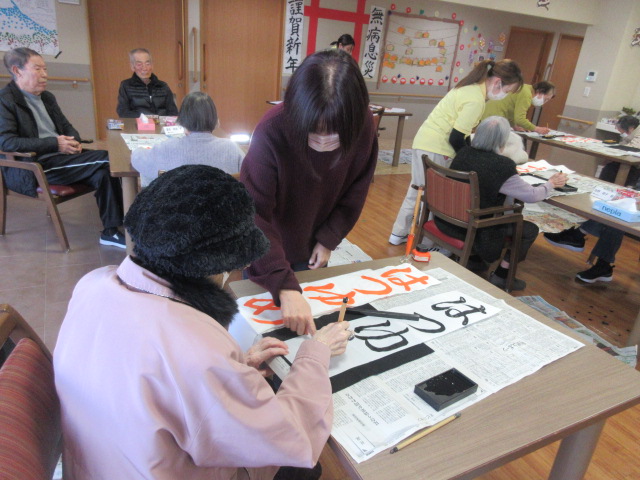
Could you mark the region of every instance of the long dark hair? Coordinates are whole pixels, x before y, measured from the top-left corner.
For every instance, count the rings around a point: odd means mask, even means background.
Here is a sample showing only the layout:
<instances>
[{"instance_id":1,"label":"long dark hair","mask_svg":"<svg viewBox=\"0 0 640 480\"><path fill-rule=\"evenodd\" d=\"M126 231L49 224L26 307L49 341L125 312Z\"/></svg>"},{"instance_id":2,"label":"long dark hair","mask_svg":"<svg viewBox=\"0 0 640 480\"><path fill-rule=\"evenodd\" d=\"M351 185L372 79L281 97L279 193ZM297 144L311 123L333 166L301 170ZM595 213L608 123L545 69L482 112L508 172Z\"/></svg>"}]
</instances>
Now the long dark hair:
<instances>
[{"instance_id":1,"label":"long dark hair","mask_svg":"<svg viewBox=\"0 0 640 480\"><path fill-rule=\"evenodd\" d=\"M496 76L501 79L503 85L508 85L517 84L517 88L513 92L519 91L523 84L523 80L520 68L514 60L504 59L497 62L490 60L485 60L478 63L473 70L456 85L455 88L476 84L486 81L487 78Z\"/></svg>"},{"instance_id":2,"label":"long dark hair","mask_svg":"<svg viewBox=\"0 0 640 480\"><path fill-rule=\"evenodd\" d=\"M314 53L306 58L290 79L284 98L284 108L287 116L290 142L297 153L302 159L306 159L309 133L338 133L340 140L340 146L343 154L347 154L355 144L363 129L368 115L369 94L358 66L354 59L342 50L334 49Z\"/></svg>"}]
</instances>

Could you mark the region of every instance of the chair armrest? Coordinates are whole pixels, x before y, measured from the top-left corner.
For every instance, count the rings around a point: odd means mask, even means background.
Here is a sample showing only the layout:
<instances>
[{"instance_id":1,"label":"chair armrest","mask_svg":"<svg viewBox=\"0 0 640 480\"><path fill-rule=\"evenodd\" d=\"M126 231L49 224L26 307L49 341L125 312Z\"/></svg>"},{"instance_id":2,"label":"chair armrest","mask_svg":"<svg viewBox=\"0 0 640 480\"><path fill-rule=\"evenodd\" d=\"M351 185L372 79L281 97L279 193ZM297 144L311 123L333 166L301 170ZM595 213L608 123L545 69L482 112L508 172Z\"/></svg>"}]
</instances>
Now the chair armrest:
<instances>
[{"instance_id":1,"label":"chair armrest","mask_svg":"<svg viewBox=\"0 0 640 480\"><path fill-rule=\"evenodd\" d=\"M478 228L484 228L486 227L504 224L517 223L524 221L524 216L520 213L509 213L499 216L484 218L480 219L478 218L473 221Z\"/></svg>"},{"instance_id":2,"label":"chair armrest","mask_svg":"<svg viewBox=\"0 0 640 480\"><path fill-rule=\"evenodd\" d=\"M27 162L14 160L0 159L0 166L4 167L21 169L30 171L34 173L43 172L42 166L35 162Z\"/></svg>"},{"instance_id":3,"label":"chair armrest","mask_svg":"<svg viewBox=\"0 0 640 480\"><path fill-rule=\"evenodd\" d=\"M500 206L490 207L482 209L473 210L469 210L469 213L477 217L489 215L506 214L504 213L510 212L521 213L524 206L522 203L513 203L515 204Z\"/></svg>"},{"instance_id":4,"label":"chair armrest","mask_svg":"<svg viewBox=\"0 0 640 480\"><path fill-rule=\"evenodd\" d=\"M8 152L0 151L0 155L10 156L27 158L31 158L36 156L36 152L27 152L21 153L23 152Z\"/></svg>"}]
</instances>

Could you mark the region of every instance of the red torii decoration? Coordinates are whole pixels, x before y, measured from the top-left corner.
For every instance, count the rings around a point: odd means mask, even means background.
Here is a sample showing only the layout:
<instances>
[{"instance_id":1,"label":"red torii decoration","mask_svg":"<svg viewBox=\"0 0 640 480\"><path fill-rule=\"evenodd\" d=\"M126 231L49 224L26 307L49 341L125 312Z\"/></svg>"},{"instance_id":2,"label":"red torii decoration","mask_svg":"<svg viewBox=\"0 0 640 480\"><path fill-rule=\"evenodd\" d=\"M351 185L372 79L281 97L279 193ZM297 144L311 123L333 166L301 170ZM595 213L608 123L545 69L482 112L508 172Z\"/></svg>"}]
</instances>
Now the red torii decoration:
<instances>
[{"instance_id":1,"label":"red torii decoration","mask_svg":"<svg viewBox=\"0 0 640 480\"><path fill-rule=\"evenodd\" d=\"M357 3L356 11L354 12L319 7L320 0L311 0L311 4L304 7L304 15L309 18L307 43L307 55L313 54L316 50L316 43L318 24L318 18L350 22L355 24L354 34L353 36L356 42L355 48L353 50L352 55L357 61L359 58L360 42L362 37L363 26L369 24L369 15L365 13L365 8L366 0L358 0Z\"/></svg>"}]
</instances>

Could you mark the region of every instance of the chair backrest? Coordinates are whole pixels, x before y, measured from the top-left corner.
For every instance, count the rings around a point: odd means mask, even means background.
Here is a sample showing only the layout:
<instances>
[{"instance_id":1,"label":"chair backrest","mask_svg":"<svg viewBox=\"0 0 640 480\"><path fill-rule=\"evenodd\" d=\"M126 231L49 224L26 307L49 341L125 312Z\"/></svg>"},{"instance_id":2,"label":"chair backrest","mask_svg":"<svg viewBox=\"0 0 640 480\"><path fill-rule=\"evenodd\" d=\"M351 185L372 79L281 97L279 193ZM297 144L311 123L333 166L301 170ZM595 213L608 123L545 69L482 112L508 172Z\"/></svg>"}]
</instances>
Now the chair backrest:
<instances>
[{"instance_id":1,"label":"chair backrest","mask_svg":"<svg viewBox=\"0 0 640 480\"><path fill-rule=\"evenodd\" d=\"M62 449L62 437L60 419L60 405L55 389L53 367L51 355L47 348L19 314L8 305L0 305L0 344L4 344L10 337L16 345L0 368L0 477L4 479L39 480L52 477Z\"/></svg>"},{"instance_id":2,"label":"chair backrest","mask_svg":"<svg viewBox=\"0 0 640 480\"><path fill-rule=\"evenodd\" d=\"M466 172L453 170L437 164L430 160L426 154L422 157L425 175L426 208L436 216L454 224L465 227L471 218L470 212L479 209L479 186L476 172Z\"/></svg>"}]
</instances>

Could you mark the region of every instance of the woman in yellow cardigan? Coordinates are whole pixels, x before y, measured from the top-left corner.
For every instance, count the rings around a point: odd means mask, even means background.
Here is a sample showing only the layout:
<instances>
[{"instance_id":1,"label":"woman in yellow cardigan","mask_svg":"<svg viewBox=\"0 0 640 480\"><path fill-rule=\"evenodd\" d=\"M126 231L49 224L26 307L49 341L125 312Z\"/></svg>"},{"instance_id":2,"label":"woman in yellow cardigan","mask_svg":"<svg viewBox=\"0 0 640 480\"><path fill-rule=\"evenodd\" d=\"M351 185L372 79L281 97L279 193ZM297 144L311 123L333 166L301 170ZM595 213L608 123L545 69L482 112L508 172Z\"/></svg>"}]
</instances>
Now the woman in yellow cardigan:
<instances>
[{"instance_id":1,"label":"woman in yellow cardigan","mask_svg":"<svg viewBox=\"0 0 640 480\"><path fill-rule=\"evenodd\" d=\"M425 185L422 155L427 154L432 161L448 167L457 151L466 145L466 139L481 120L487 100L499 100L505 97L511 92L518 91L522 85L522 77L520 67L512 60L504 59L497 62L486 60L481 62L440 101L419 129L413 143L412 168L412 178L405 198L393 226L389 241L393 245L406 244L418 190L410 185Z\"/></svg>"}]
</instances>

